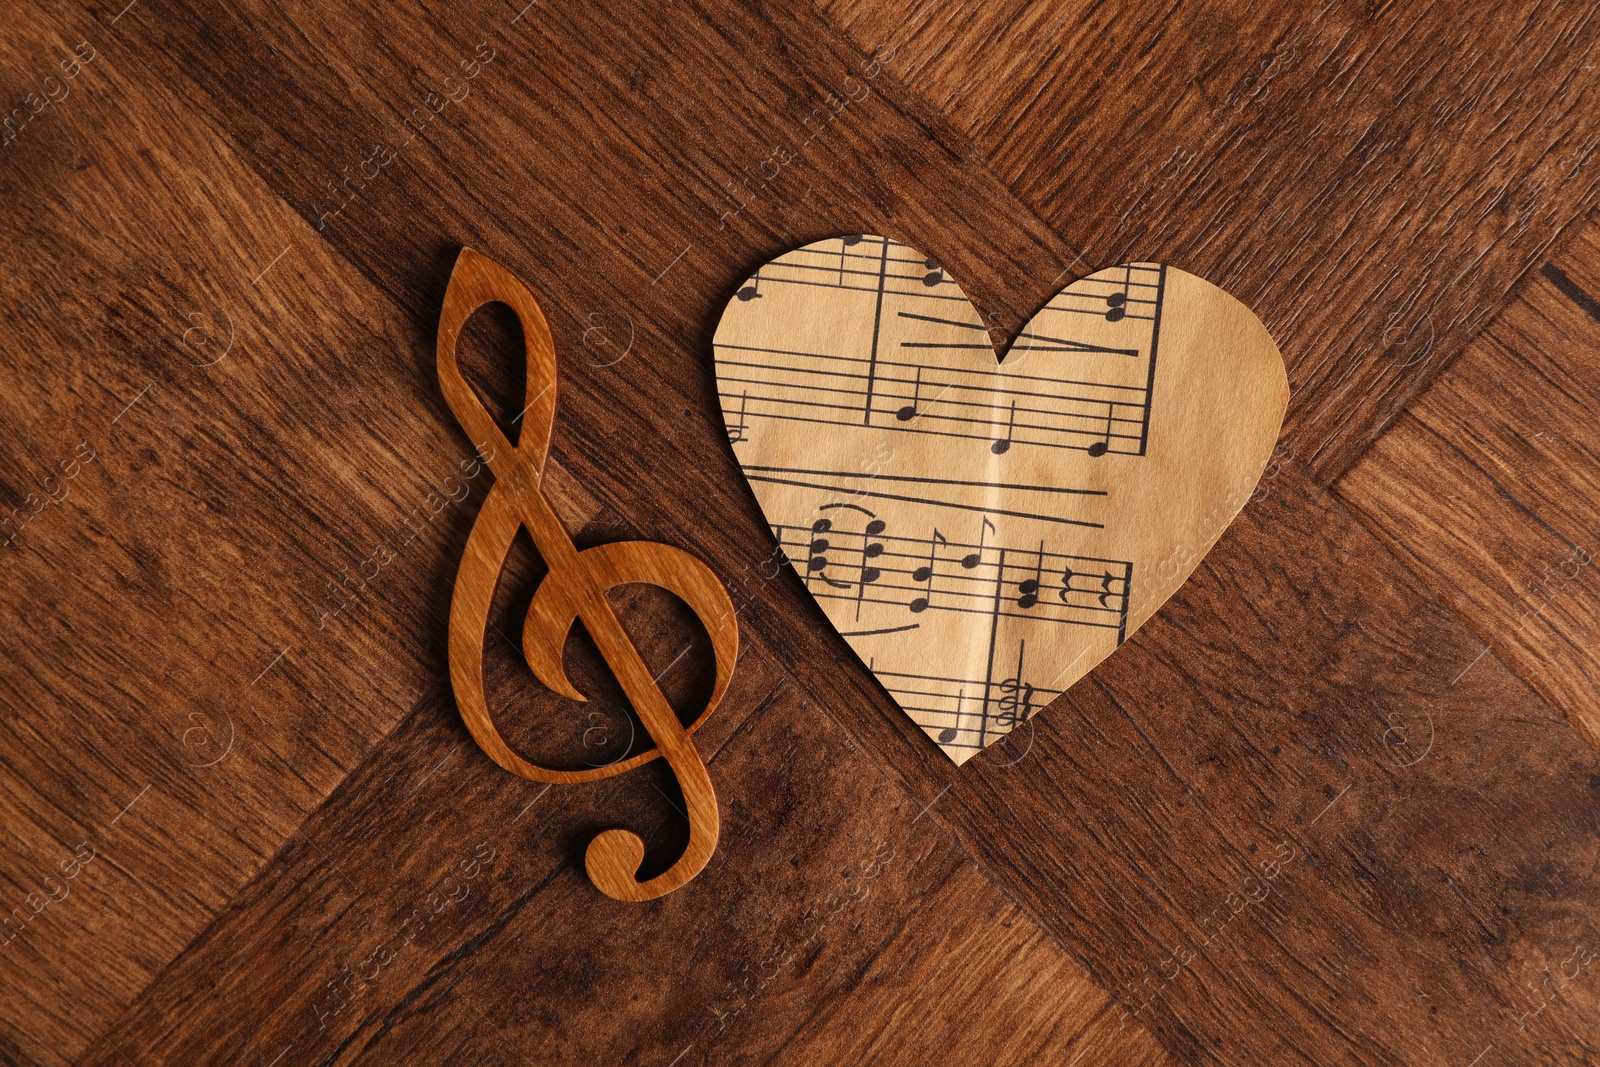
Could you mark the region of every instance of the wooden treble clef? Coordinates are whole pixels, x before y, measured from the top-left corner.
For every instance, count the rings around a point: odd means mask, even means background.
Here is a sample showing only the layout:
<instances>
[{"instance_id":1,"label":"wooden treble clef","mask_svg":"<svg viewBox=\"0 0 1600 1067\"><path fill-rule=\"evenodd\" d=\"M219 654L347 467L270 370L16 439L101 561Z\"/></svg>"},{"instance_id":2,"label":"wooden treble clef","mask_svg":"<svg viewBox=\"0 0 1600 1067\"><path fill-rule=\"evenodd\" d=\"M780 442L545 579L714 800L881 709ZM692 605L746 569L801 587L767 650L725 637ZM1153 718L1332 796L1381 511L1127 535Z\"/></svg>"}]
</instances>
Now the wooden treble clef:
<instances>
[{"instance_id":1,"label":"wooden treble clef","mask_svg":"<svg viewBox=\"0 0 1600 1067\"><path fill-rule=\"evenodd\" d=\"M590 841L584 861L589 877L600 890L617 900L644 901L672 892L699 873L714 852L720 823L709 773L690 736L722 699L736 662L737 636L733 602L707 565L677 547L637 540L577 549L540 487L556 410L557 363L551 334L535 298L515 276L487 257L464 247L454 267L444 299L437 342L437 361L442 390L453 413L474 442L491 442L487 462L495 478L469 536L454 589L449 624L449 658L454 694L467 727L486 754L504 769L536 781L565 784L593 781L630 771L659 756L665 760L681 787L691 828L684 854L667 871L643 882L636 878L645 854L642 838L625 829L608 829ZM580 619L655 743L655 748L608 766L578 770L551 769L528 761L512 751L491 720L485 697L483 648L495 586L519 526L526 528L549 570L531 599L521 644L532 673L548 688L575 701L586 700L565 675L561 650L574 623ZM670 590L693 610L710 636L715 658L715 680L707 706L687 729L664 696L605 596L608 589L627 583L649 583ZM516 445L511 445L460 372L456 352L460 332L474 312L491 301L507 304L521 321L527 358L527 403Z\"/></svg>"}]
</instances>

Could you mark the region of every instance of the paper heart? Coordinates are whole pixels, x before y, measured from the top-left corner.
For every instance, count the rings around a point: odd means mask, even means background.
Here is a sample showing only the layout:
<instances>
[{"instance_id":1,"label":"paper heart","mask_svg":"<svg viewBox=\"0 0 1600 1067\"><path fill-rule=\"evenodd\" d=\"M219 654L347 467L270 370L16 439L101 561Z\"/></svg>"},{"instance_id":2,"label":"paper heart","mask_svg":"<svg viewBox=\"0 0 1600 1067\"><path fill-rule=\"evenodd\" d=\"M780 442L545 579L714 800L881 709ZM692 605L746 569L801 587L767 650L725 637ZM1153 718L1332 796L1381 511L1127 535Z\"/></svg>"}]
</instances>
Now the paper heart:
<instances>
[{"instance_id":1,"label":"paper heart","mask_svg":"<svg viewBox=\"0 0 1600 1067\"><path fill-rule=\"evenodd\" d=\"M932 259L885 237L853 235L816 242L770 261L740 288L719 323L714 342L720 400L734 452L781 547L834 626L902 708L958 765L1042 708L1106 657L1176 591L1250 496L1274 448L1289 394L1281 355L1255 314L1219 288L1170 266L1137 262L1099 271L1064 288L1028 323L1001 364L995 361L989 330L962 291Z\"/></svg>"}]
</instances>

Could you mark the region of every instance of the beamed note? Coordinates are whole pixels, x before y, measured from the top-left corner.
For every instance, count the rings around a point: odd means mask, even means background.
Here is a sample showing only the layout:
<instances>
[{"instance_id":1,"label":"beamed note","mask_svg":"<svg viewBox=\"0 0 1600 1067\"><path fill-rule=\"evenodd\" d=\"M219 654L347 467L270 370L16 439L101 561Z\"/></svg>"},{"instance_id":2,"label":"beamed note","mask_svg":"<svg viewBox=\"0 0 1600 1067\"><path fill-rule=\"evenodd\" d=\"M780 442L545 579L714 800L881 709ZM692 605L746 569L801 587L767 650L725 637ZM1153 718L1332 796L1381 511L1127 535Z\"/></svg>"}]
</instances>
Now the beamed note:
<instances>
[{"instance_id":1,"label":"beamed note","mask_svg":"<svg viewBox=\"0 0 1600 1067\"><path fill-rule=\"evenodd\" d=\"M637 541L605 544L578 550L540 488L556 411L557 361L549 328L535 299L516 277L488 258L466 247L458 257L445 295L438 334L437 359L441 387L451 409L496 478L469 535L454 588L449 621L449 660L453 688L463 719L482 750L503 769L535 781L566 784L587 782L624 773L658 757L664 760L680 785L689 822L689 841L682 856L665 872L642 882L636 877L644 858L643 839L625 829L608 829L589 842L584 862L592 883L618 900L645 901L676 890L702 870L716 847L719 823L717 802L707 769L690 736L721 701L738 658L735 610L725 589L705 563L670 545ZM569 631L581 620L656 746L607 766L578 770L548 769L513 752L493 722L485 694L484 643L495 587L518 529L526 529L548 570L532 597L522 635L522 649L532 673L548 688L577 702L585 699L566 676L561 654ZM605 595L610 588L629 583L653 584L672 592L693 610L711 638L716 675L708 702L696 720L685 728L664 696ZM460 333L476 310L494 301L507 305L520 320L526 352L526 400L516 444L512 446L461 373L456 355Z\"/></svg>"},{"instance_id":2,"label":"beamed note","mask_svg":"<svg viewBox=\"0 0 1600 1067\"><path fill-rule=\"evenodd\" d=\"M839 633L902 709L958 765L1029 719L1115 650L1177 590L1248 500L1273 452L1289 397L1285 365L1267 330L1250 310L1218 287L1168 265L1135 262L1098 271L1063 288L1027 324L999 363L989 329L956 282L931 258L884 236L852 235L815 242L765 264L730 299L714 337L718 389L731 447L785 556Z\"/></svg>"}]
</instances>

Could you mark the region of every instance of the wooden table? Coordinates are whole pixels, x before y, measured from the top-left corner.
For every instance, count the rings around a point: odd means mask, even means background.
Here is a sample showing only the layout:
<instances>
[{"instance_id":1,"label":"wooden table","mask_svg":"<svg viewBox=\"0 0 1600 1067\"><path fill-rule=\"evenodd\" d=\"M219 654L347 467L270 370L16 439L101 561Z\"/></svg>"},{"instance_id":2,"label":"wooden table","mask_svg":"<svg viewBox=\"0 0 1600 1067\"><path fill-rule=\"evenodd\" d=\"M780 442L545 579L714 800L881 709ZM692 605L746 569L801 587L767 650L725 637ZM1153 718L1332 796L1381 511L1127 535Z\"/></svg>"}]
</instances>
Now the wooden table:
<instances>
[{"instance_id":1,"label":"wooden table","mask_svg":"<svg viewBox=\"0 0 1600 1067\"><path fill-rule=\"evenodd\" d=\"M1599 677L1600 370L1600 11L1584 3L1033 3L610 4L115 0L14 7L0 36L7 118L0 161L5 351L0 420L4 606L0 1060L48 1063L1424 1064L1451 1067L1595 1063L1600 1002ZM1185 588L1124 647L1014 738L956 771L852 658L789 572L767 579L770 536L733 464L715 400L709 336L738 281L783 249L849 231L890 234L937 258L1008 332L1072 277L1129 259L1166 261L1222 285L1257 310L1286 355L1292 392L1280 463ZM698 738L720 797L723 835L709 867L684 889L644 906L601 898L582 873L582 846L600 827L636 827L666 863L685 840L673 789L657 766L596 785L545 788L500 771L470 742L450 695L444 646L451 581L488 478L445 481L472 452L438 392L432 339L451 262L465 243L509 266L540 295L560 349L564 391L547 487L580 545L643 536L704 557L744 605L733 689ZM490 649L508 737L536 753L616 744L631 722L582 641L568 655L592 702L576 709L520 674L511 640ZM687 704L707 685L705 645L669 598L640 589L620 607L664 687ZM463 358L509 420L521 365L503 321L482 320ZM540 572L530 551L503 583L508 621Z\"/></svg>"}]
</instances>

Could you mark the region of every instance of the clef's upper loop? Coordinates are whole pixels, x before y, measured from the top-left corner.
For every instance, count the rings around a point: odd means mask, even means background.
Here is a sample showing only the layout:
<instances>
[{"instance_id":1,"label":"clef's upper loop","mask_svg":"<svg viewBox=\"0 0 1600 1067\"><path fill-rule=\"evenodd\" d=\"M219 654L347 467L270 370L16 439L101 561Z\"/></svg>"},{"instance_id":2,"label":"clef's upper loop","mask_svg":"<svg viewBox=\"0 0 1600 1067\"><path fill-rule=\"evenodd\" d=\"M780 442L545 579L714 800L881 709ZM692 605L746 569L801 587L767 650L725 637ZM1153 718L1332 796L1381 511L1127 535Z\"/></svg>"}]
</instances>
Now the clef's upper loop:
<instances>
[{"instance_id":1,"label":"clef's upper loop","mask_svg":"<svg viewBox=\"0 0 1600 1067\"><path fill-rule=\"evenodd\" d=\"M447 402L473 440L492 445L485 459L496 477L468 538L452 600L448 641L452 683L464 721L483 751L500 766L523 777L553 783L576 783L614 776L658 757L665 759L682 789L690 824L690 839L683 855L665 873L641 883L635 877L645 850L641 839L627 830L609 830L593 839L586 854L586 867L594 884L616 899L646 900L676 889L702 869L715 848L720 818L708 772L689 735L721 701L738 657L735 612L727 592L705 564L677 548L649 542L621 542L578 550L540 489L556 404L556 357L548 326L533 296L510 272L470 249L463 249L447 288L438 336L438 371ZM505 742L489 715L484 685L483 646L495 586L518 529L526 528L549 570L533 597L524 627L523 648L533 673L549 688L576 701L585 699L566 676L560 654L573 624L581 620L657 747L611 765L577 770L550 769L522 758ZM706 707L687 729L665 698L606 597L607 590L626 583L653 583L677 595L692 609L711 638L717 675ZM527 356L527 401L516 446L511 445L459 370L456 352L461 330L477 308L495 300L511 307L522 325Z\"/></svg>"},{"instance_id":2,"label":"clef's upper loop","mask_svg":"<svg viewBox=\"0 0 1600 1067\"><path fill-rule=\"evenodd\" d=\"M554 422L557 388L557 365L553 339L538 303L522 283L502 266L470 248L463 248L453 270L442 308L437 339L437 360L442 389L453 414L475 443L489 442L488 462L497 480L509 474L498 457L515 455L518 465L526 468L536 484L542 478ZM504 303L513 311L521 325L526 353L526 397L515 447L511 444L460 371L457 352L460 332L476 310L492 302Z\"/></svg>"}]
</instances>

